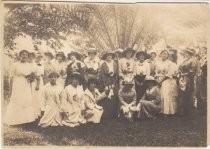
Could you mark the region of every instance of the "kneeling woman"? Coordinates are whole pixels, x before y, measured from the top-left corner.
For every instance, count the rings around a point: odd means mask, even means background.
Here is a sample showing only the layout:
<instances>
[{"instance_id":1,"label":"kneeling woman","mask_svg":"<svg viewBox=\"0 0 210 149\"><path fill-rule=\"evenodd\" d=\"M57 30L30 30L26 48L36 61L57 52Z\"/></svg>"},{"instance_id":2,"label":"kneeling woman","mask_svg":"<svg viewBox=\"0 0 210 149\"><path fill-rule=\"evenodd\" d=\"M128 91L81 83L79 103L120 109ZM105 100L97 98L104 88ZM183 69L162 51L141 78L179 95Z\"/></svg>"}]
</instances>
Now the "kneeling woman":
<instances>
[{"instance_id":1,"label":"kneeling woman","mask_svg":"<svg viewBox=\"0 0 210 149\"><path fill-rule=\"evenodd\" d=\"M134 88L133 90L133 85L135 85L131 82L123 81L122 84L123 85L122 89L119 90L119 94L120 108L121 112L119 113L122 113L124 117L130 121L134 120L133 119L133 115L136 110L136 93Z\"/></svg>"},{"instance_id":2,"label":"kneeling woman","mask_svg":"<svg viewBox=\"0 0 210 149\"><path fill-rule=\"evenodd\" d=\"M62 119L60 113L60 95L62 91L62 86L58 85L56 81L59 76L57 73L53 72L51 72L48 77L50 81L49 83L45 85L43 91L43 95L42 106L41 111L45 113L44 114L39 123L39 126L43 127L52 126L57 126L62 125L61 121Z\"/></svg>"},{"instance_id":3,"label":"kneeling woman","mask_svg":"<svg viewBox=\"0 0 210 149\"><path fill-rule=\"evenodd\" d=\"M161 99L160 90L155 79L154 78L150 76L145 79L145 83L146 87L147 87L146 92L140 100L138 106L137 104L138 114L138 118L148 118L155 119L157 115L161 110Z\"/></svg>"},{"instance_id":4,"label":"kneeling woman","mask_svg":"<svg viewBox=\"0 0 210 149\"><path fill-rule=\"evenodd\" d=\"M88 87L85 91L82 99L84 103L85 108L84 111L84 118L85 118L87 122L100 123L101 117L103 113L103 108L101 106L97 105L97 102L101 100L106 98L109 92L110 91L106 90L102 93L101 93L95 88L96 84L96 79L89 79L87 84L88 86L86 87Z\"/></svg>"},{"instance_id":5,"label":"kneeling woman","mask_svg":"<svg viewBox=\"0 0 210 149\"><path fill-rule=\"evenodd\" d=\"M79 125L85 123L85 121L82 115L82 113L83 105L81 100L84 93L82 85L80 85L80 79L81 81L80 73L75 72L75 73L72 74L72 80L70 85L66 86L61 95L61 104L62 110L64 114L63 121L62 120L63 125L69 126L70 127L74 127Z\"/></svg>"}]
</instances>

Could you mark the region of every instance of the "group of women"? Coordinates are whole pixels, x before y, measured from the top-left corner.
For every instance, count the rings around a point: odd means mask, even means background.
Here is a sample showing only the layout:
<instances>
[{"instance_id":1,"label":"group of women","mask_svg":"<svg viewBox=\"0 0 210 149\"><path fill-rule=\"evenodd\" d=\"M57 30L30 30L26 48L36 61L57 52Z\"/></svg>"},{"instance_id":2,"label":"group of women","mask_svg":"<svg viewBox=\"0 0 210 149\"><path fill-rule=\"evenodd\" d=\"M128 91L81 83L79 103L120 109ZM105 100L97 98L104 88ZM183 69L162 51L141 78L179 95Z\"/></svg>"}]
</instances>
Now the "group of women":
<instances>
[{"instance_id":1,"label":"group of women","mask_svg":"<svg viewBox=\"0 0 210 149\"><path fill-rule=\"evenodd\" d=\"M198 97L197 93L199 76L203 75L205 79L207 64L207 49L204 47L200 49L200 57L196 57L194 48L186 48L182 53L184 60L180 65L177 65L177 51L173 49L167 50L162 50L159 55L155 52L148 53L144 51L136 51L131 48L121 49L113 51L106 51L101 54L94 48L87 49L87 55L83 55L75 51L68 54L67 59L63 52L57 52L55 56L50 52L42 53L35 53L24 50L20 51L18 59L11 67L10 80L11 93L10 100L6 113L5 120L6 124L11 125L15 125L32 122L39 120L39 126L43 127L52 126L66 126L73 127L90 122L95 123L100 123L101 119L122 117L132 122L134 118L139 119L146 119L144 118L154 119L161 114L165 116L176 115L191 115Z\"/></svg>"}]
</instances>

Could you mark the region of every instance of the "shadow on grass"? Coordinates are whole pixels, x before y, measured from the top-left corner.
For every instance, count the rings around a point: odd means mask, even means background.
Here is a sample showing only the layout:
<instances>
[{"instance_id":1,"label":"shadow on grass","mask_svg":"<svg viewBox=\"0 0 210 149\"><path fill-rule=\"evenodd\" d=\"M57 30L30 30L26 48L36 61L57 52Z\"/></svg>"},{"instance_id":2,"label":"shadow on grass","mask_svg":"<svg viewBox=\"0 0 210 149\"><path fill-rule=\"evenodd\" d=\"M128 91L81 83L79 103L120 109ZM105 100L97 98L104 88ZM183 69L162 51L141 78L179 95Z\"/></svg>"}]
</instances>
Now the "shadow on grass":
<instances>
[{"instance_id":1,"label":"shadow on grass","mask_svg":"<svg viewBox=\"0 0 210 149\"><path fill-rule=\"evenodd\" d=\"M162 118L154 120L135 121L132 123L118 119L104 120L99 124L88 124L73 128L65 127L54 127L42 128L38 127L35 123L13 127L4 126L4 144L7 145L60 145L64 146L69 145L81 146L85 145L98 146L206 146L207 131L206 120L206 116L196 115L192 117L173 117L164 119Z\"/></svg>"}]
</instances>

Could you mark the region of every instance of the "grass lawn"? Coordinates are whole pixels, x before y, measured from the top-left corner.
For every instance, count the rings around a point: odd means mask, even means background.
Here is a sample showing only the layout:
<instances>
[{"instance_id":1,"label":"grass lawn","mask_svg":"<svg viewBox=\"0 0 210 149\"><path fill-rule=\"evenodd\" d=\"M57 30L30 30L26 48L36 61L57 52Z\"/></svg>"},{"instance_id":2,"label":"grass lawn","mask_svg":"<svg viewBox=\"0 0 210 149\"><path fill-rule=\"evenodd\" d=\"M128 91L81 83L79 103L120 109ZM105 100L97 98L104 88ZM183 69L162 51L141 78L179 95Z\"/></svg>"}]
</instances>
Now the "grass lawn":
<instances>
[{"instance_id":1,"label":"grass lawn","mask_svg":"<svg viewBox=\"0 0 210 149\"><path fill-rule=\"evenodd\" d=\"M149 120L135 121L132 123L122 120L117 119L109 120L104 120L99 124L88 124L74 128L63 127L59 127L39 128L36 124L24 125L13 127L4 126L4 146L17 145L72 145L76 146L80 145L97 146L206 146L207 130L206 120L206 116L196 115L192 117L180 117L162 118L154 120Z\"/></svg>"}]
</instances>

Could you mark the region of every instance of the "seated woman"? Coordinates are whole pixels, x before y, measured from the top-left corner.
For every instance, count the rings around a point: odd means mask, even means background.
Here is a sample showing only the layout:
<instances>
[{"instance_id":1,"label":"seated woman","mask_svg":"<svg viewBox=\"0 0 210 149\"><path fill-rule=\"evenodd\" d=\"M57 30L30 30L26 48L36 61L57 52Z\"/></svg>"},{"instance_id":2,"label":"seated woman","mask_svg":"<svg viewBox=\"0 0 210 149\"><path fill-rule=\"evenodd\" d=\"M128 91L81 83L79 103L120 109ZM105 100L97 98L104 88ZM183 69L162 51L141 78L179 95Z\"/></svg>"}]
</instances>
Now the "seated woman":
<instances>
[{"instance_id":1,"label":"seated woman","mask_svg":"<svg viewBox=\"0 0 210 149\"><path fill-rule=\"evenodd\" d=\"M61 95L61 104L62 112L64 113L63 122L62 120L63 125L69 126L70 127L74 127L79 125L85 123L85 121L82 115L83 104L82 104L81 100L84 93L82 85L79 84L81 79L80 74L81 73L75 72L72 75L72 80L70 85L66 86Z\"/></svg>"},{"instance_id":2,"label":"seated woman","mask_svg":"<svg viewBox=\"0 0 210 149\"><path fill-rule=\"evenodd\" d=\"M102 107L98 105L97 106L97 102L101 100L106 98L109 92L108 90L105 90L102 94L95 88L96 84L96 79L89 79L87 83L87 87L88 87L85 91L83 96L82 99L84 103L84 118L85 118L87 122L100 123L101 117L103 113L103 107Z\"/></svg>"},{"instance_id":3,"label":"seated woman","mask_svg":"<svg viewBox=\"0 0 210 149\"><path fill-rule=\"evenodd\" d=\"M136 93L134 88L133 87L134 84L132 82L124 81L122 83L123 87L119 90L119 94L120 108L121 112L119 113L122 113L124 117L130 121L134 120L133 119L133 115L136 110Z\"/></svg>"},{"instance_id":4,"label":"seated woman","mask_svg":"<svg viewBox=\"0 0 210 149\"><path fill-rule=\"evenodd\" d=\"M148 118L155 119L157 115L161 110L161 99L160 90L158 86L156 85L157 83L154 77L150 76L145 79L145 83L146 87L147 87L146 92L140 100L138 106L137 104L138 114L137 118Z\"/></svg>"},{"instance_id":5,"label":"seated woman","mask_svg":"<svg viewBox=\"0 0 210 149\"><path fill-rule=\"evenodd\" d=\"M40 119L39 126L43 127L52 126L58 126L63 124L61 122L62 120L60 113L60 95L62 91L62 87L58 85L56 81L59 76L57 73L53 72L51 72L48 77L50 82L44 86L43 93L43 99L41 111L45 113L44 114L42 118Z\"/></svg>"}]
</instances>

